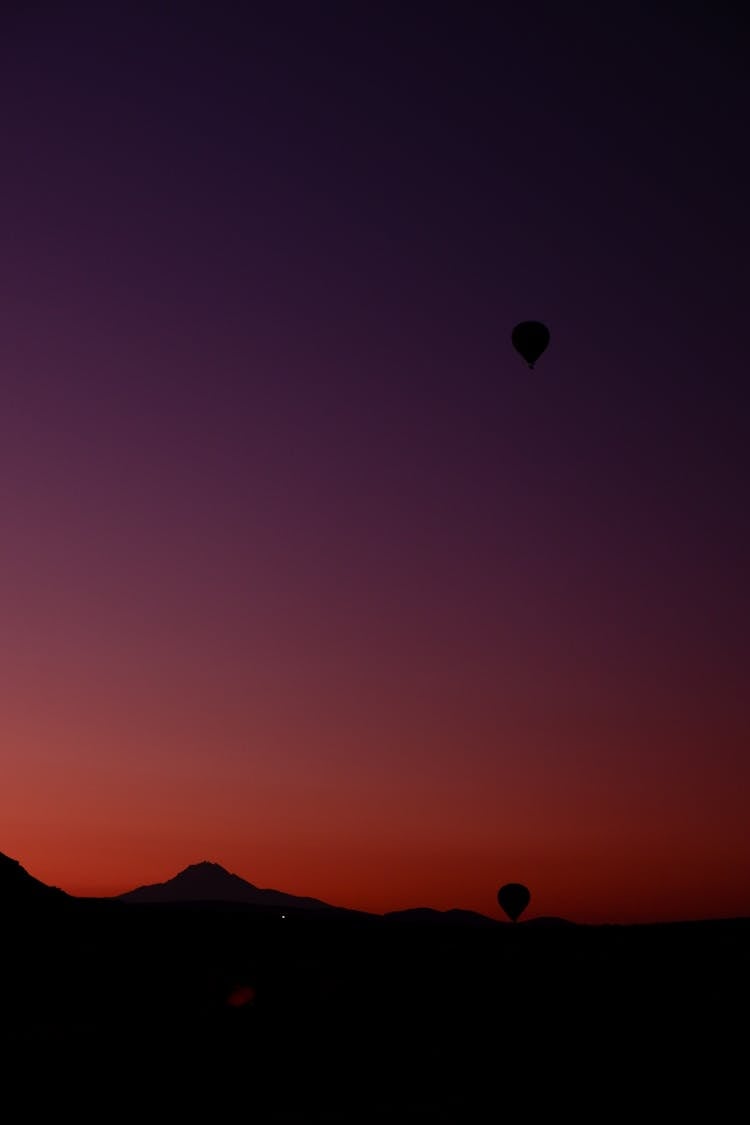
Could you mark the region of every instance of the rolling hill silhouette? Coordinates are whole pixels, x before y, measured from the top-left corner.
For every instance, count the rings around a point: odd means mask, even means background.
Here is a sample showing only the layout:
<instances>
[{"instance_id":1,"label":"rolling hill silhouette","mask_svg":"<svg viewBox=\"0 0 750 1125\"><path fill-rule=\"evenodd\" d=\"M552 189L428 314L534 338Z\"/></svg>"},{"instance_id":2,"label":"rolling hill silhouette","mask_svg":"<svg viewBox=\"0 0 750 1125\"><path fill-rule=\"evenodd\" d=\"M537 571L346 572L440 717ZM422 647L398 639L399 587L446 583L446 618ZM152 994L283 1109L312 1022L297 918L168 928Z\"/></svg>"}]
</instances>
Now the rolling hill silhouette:
<instances>
[{"instance_id":1,"label":"rolling hill silhouette","mask_svg":"<svg viewBox=\"0 0 750 1125\"><path fill-rule=\"evenodd\" d=\"M72 897L59 888L45 884L29 874L20 862L0 852L0 901L4 904L19 904L26 903L46 905L70 901Z\"/></svg>"},{"instance_id":2,"label":"rolling hill silhouette","mask_svg":"<svg viewBox=\"0 0 750 1125\"><path fill-rule=\"evenodd\" d=\"M431 925L488 926L492 927L506 924L499 920L475 911L454 908L443 911L428 907L417 907L388 912L384 916L387 921Z\"/></svg>"},{"instance_id":3,"label":"rolling hill silhouette","mask_svg":"<svg viewBox=\"0 0 750 1125\"><path fill-rule=\"evenodd\" d=\"M142 885L119 895L98 899L71 895L59 888L44 883L30 875L17 860L0 853L0 903L10 905L16 903L31 903L44 906L60 903L161 905L200 904L207 906L233 905L257 908L262 911L286 910L314 915L360 917L364 920L378 918L387 923L407 923L430 926L493 927L505 925L504 921L475 911L460 909L439 910L429 907L417 907L387 912L383 915L334 905L310 896L299 896L271 888L260 888L215 862L203 861L189 865L172 878L161 883ZM549 918L534 918L525 921L524 925L564 923L565 919Z\"/></svg>"},{"instance_id":4,"label":"rolling hill silhouette","mask_svg":"<svg viewBox=\"0 0 750 1125\"><path fill-rule=\"evenodd\" d=\"M8 1077L30 1061L36 1072L25 1097L53 1070L65 1080L48 1086L59 1110L62 1097L81 1098L68 1079L85 1060L101 1119L102 1080L132 1099L134 1116L157 1099L182 1116L194 1116L196 1095L205 1096L210 1117L231 1118L252 1107L264 1125L343 1121L358 1125L477 1121L501 1089L504 1111L525 1111L528 1092L541 1079L550 1092L549 1112L559 1116L561 1095L574 1098L578 1120L601 1121L601 1079L616 1092L633 1089L638 1105L653 1104L654 1081L660 1083L670 1110L684 1077L684 1067L709 1075L713 1098L735 1053L738 1080L745 1079L744 1040L737 1033L737 1016L750 1002L747 956L750 918L653 925L582 925L544 917L514 924L470 911L421 908L376 915L336 908L320 900L257 887L213 862L194 863L169 881L100 900L78 898L34 879L18 862L0 853L0 913L2 923L0 1053ZM592 1117L578 1112L590 1095ZM581 1059L598 1080L591 1082L581 1070Z\"/></svg>"},{"instance_id":5,"label":"rolling hill silhouette","mask_svg":"<svg viewBox=\"0 0 750 1125\"><path fill-rule=\"evenodd\" d=\"M337 908L316 898L292 895L275 889L260 888L213 862L203 861L188 866L172 878L162 883L141 886L117 896L118 900L134 903L143 903L165 904L209 902L239 903L263 907L331 911Z\"/></svg>"}]
</instances>

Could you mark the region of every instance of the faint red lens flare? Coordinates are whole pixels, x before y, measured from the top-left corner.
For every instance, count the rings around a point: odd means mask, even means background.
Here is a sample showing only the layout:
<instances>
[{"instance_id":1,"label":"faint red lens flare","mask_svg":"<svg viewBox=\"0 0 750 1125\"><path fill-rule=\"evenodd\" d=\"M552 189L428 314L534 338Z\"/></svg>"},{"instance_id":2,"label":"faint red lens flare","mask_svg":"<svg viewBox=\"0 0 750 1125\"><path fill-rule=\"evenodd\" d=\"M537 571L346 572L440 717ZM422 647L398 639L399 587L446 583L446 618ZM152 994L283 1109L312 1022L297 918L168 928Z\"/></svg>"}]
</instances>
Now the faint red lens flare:
<instances>
[{"instance_id":1,"label":"faint red lens flare","mask_svg":"<svg viewBox=\"0 0 750 1125\"><path fill-rule=\"evenodd\" d=\"M237 1008L245 1007L254 1001L256 994L256 990L252 986L246 985L240 985L233 988L229 993L227 997L227 1004L232 1007Z\"/></svg>"}]
</instances>

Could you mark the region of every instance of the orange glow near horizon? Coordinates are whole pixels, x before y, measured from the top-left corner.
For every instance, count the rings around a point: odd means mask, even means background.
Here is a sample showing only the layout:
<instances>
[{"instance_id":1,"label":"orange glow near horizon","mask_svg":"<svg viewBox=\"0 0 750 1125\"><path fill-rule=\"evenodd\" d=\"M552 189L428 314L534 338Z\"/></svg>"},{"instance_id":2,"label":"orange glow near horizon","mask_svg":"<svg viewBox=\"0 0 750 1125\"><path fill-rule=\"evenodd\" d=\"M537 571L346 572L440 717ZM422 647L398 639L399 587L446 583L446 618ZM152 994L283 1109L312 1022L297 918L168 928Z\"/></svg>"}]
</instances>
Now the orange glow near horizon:
<instances>
[{"instance_id":1,"label":"orange glow near horizon","mask_svg":"<svg viewBox=\"0 0 750 1125\"><path fill-rule=\"evenodd\" d=\"M429 5L428 34L420 5L349 4L346 20L318 5L168 4L103 5L93 18L62 3L3 32L2 79L14 109L3 120L3 209L13 228L0 256L0 846L40 881L79 896L109 896L172 878L190 864L210 859L255 885L376 913L415 907L472 910L502 918L495 894L503 882L525 882L533 895L526 915L617 923L750 915L750 597L750 380L747 376L747 183L733 172L746 123L745 84L720 21L706 15L713 50L697 41L695 4L676 35L680 4L623 7L627 22L570 18L567 5L549 4L543 20L523 5ZM550 344L531 372L511 344L514 324L539 317L550 330ZM528 34L534 35L534 77L529 81Z\"/></svg>"},{"instance_id":2,"label":"orange glow near horizon","mask_svg":"<svg viewBox=\"0 0 750 1125\"><path fill-rule=\"evenodd\" d=\"M747 914L750 888L746 856L747 831L742 786L727 791L721 775L695 754L693 767L672 779L666 750L660 766L652 755L648 779L641 768L614 768L617 760L579 754L580 773L573 776L567 763L528 754L525 761L475 753L472 770L459 771L434 731L435 754L415 753L407 770L399 746L347 765L344 752L322 742L316 747L314 783L305 759L277 739L275 756L263 762L232 756L187 755L184 771L175 769L175 756L144 749L136 761L111 744L108 753L85 751L80 742L40 765L40 755L18 755L13 772L14 792L28 794L28 802L2 806L3 850L37 878L77 896L108 896L169 879L190 864L209 859L254 884L375 913L420 906L468 909L503 918L494 896L501 882L526 882L533 894L526 916L555 915L581 922L649 922Z\"/></svg>"}]
</instances>

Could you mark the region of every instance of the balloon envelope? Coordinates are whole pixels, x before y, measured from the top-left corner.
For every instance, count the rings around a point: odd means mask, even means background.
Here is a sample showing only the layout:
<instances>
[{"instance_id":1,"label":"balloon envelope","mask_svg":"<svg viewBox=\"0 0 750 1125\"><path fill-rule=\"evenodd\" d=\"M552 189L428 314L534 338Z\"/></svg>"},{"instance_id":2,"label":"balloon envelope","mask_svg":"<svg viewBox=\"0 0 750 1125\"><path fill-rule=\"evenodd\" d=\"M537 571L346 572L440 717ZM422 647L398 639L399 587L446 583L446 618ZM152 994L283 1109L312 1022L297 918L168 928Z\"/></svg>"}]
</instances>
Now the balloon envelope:
<instances>
[{"instance_id":1,"label":"balloon envelope","mask_svg":"<svg viewBox=\"0 0 750 1125\"><path fill-rule=\"evenodd\" d=\"M509 883L500 887L497 896L499 905L514 923L527 906L530 900L530 891L525 885L518 883Z\"/></svg>"},{"instance_id":2,"label":"balloon envelope","mask_svg":"<svg viewBox=\"0 0 750 1125\"><path fill-rule=\"evenodd\" d=\"M535 363L547 348L550 338L550 332L546 325L538 321L524 321L515 326L512 333L512 343L514 348L526 361L530 369L533 369Z\"/></svg>"}]
</instances>

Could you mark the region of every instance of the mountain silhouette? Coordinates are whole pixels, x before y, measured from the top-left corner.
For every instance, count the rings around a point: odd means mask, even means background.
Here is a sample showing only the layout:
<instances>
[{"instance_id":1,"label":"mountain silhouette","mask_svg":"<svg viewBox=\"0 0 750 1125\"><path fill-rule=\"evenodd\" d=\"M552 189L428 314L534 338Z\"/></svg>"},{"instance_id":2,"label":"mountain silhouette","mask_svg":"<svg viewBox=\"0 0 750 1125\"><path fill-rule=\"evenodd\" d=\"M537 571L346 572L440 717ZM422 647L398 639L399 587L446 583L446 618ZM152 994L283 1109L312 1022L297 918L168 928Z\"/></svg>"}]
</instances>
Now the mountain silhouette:
<instances>
[{"instance_id":1,"label":"mountain silhouette","mask_svg":"<svg viewBox=\"0 0 750 1125\"><path fill-rule=\"evenodd\" d=\"M260 888L213 862L203 861L189 866L165 882L141 886L117 896L119 900L132 903L165 903L209 902L240 903L263 907L314 910L335 910L333 906L315 898L293 895L273 889Z\"/></svg>"},{"instance_id":2,"label":"mountain silhouette","mask_svg":"<svg viewBox=\"0 0 750 1125\"><path fill-rule=\"evenodd\" d=\"M540 928L560 926L572 926L577 924L565 918L556 916L537 916L519 922L518 924L528 927Z\"/></svg>"},{"instance_id":3,"label":"mountain silhouette","mask_svg":"<svg viewBox=\"0 0 750 1125\"><path fill-rule=\"evenodd\" d=\"M388 912L384 916L388 921L431 925L435 925L486 926L494 927L505 924L489 916L474 911L456 908L445 910L439 910L428 907L417 907Z\"/></svg>"},{"instance_id":4,"label":"mountain silhouette","mask_svg":"<svg viewBox=\"0 0 750 1125\"><path fill-rule=\"evenodd\" d=\"M26 1097L49 1088L56 1112L91 1105L98 1117L112 1089L135 1117L146 1106L166 1107L171 1116L193 1117L197 1108L219 1121L246 1115L249 1103L263 1123L337 1121L413 1125L418 1121L478 1122L499 1094L503 1110L520 1114L540 1078L552 1094L543 1114L558 1117L560 1090L574 1092L579 1121L601 1119L601 1087L581 1077L581 1057L618 1091L632 1089L640 1106L660 1087L670 1108L683 1080L685 1058L711 1085L711 1120L729 1116L743 1089L727 1088L727 1069L744 1078L736 1015L750 1004L747 964L750 919L644 925L581 925L547 917L516 924L471 911L416 908L375 916L333 908L317 899L260 889L214 863L195 863L168 881L109 898L80 899L35 880L17 861L0 854L0 914L2 918L0 1053L9 1082L18 1070ZM75 1073L94 1075L91 1101L81 1103L83 1085L67 1083ZM632 1062L634 1034L644 1059L642 1079Z\"/></svg>"},{"instance_id":5,"label":"mountain silhouette","mask_svg":"<svg viewBox=\"0 0 750 1125\"><path fill-rule=\"evenodd\" d=\"M71 897L59 888L47 885L29 874L18 861L0 852L0 901L5 905L11 903L41 905L70 901Z\"/></svg>"}]
</instances>

